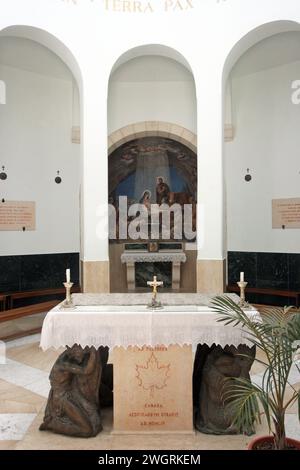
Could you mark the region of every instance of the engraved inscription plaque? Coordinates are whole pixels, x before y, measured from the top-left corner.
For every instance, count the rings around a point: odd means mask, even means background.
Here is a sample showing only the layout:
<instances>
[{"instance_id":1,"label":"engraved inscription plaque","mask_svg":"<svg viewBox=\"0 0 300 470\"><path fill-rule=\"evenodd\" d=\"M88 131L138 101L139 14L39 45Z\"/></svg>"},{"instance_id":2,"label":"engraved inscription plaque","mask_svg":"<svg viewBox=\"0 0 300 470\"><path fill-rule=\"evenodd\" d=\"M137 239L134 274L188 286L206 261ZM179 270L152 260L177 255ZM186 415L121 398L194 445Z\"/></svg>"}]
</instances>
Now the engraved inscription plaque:
<instances>
[{"instance_id":1,"label":"engraved inscription plaque","mask_svg":"<svg viewBox=\"0 0 300 470\"><path fill-rule=\"evenodd\" d=\"M31 231L35 230L35 202L9 201L0 202L0 231Z\"/></svg>"},{"instance_id":2,"label":"engraved inscription plaque","mask_svg":"<svg viewBox=\"0 0 300 470\"><path fill-rule=\"evenodd\" d=\"M300 229L300 198L292 198L290 199L277 199L272 201L273 228L274 229Z\"/></svg>"}]
</instances>

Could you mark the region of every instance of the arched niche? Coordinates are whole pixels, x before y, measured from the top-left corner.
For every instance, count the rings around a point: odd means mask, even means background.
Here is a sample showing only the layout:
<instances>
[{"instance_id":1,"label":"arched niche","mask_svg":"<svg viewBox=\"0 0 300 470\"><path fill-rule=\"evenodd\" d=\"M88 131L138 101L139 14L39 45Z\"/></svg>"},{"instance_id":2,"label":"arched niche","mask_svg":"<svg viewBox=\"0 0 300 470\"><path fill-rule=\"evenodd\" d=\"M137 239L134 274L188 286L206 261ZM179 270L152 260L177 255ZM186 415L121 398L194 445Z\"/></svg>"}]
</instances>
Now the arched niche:
<instances>
[{"instance_id":1,"label":"arched niche","mask_svg":"<svg viewBox=\"0 0 300 470\"><path fill-rule=\"evenodd\" d=\"M148 44L135 47L123 53L116 61L111 71L111 75L115 73L117 69L130 60L145 56L155 56L164 57L168 59L171 59L179 63L184 67L192 74L193 74L192 70L190 65L186 59L181 53L174 49L165 45L159 44Z\"/></svg>"},{"instance_id":2,"label":"arched niche","mask_svg":"<svg viewBox=\"0 0 300 470\"><path fill-rule=\"evenodd\" d=\"M226 188L226 214L228 262L228 282L233 285L239 278L239 272L244 270L246 279L251 287L269 288L279 286L283 289L296 289L300 287L294 273L299 245L297 230L283 230L274 226L272 204L273 199L286 199L297 197L299 182L296 178L298 163L298 127L300 108L292 102L293 81L300 77L300 24L289 21L277 21L262 25L249 33L237 42L228 56L224 66L223 83L223 92L224 122L230 116L234 134L232 142L223 148ZM271 300L278 303L278 297ZM266 300L257 297L257 301Z\"/></svg>"},{"instance_id":3,"label":"arched niche","mask_svg":"<svg viewBox=\"0 0 300 470\"><path fill-rule=\"evenodd\" d=\"M237 41L233 46L229 52L225 60L223 68L223 85L225 85L229 75L232 69L236 63L241 57L247 51L256 44L263 40L276 34L284 33L285 32L300 31L300 24L294 21L286 20L281 20L279 21L275 21L263 24L251 30Z\"/></svg>"},{"instance_id":4,"label":"arched niche","mask_svg":"<svg viewBox=\"0 0 300 470\"><path fill-rule=\"evenodd\" d=\"M300 31L300 24L294 21L285 20L275 21L263 24L251 30L237 41L230 50L224 62L222 78L222 105L225 143L233 140L235 131L232 121L232 108L230 82L229 79L231 72L241 57L254 46L264 40L277 34L289 32L295 32Z\"/></svg>"},{"instance_id":5,"label":"arched niche","mask_svg":"<svg viewBox=\"0 0 300 470\"><path fill-rule=\"evenodd\" d=\"M0 38L6 36L24 38L34 41L47 48L59 57L68 67L74 76L81 94L82 84L82 73L78 62L70 48L60 39L53 34L45 30L27 25L12 25L5 28L0 31Z\"/></svg>"},{"instance_id":6,"label":"arched niche","mask_svg":"<svg viewBox=\"0 0 300 470\"><path fill-rule=\"evenodd\" d=\"M132 203L141 201L144 190L151 188L151 204L157 204L157 180L160 175L168 185L172 196L165 199L170 201L182 194L182 200L196 204L197 192L197 111L195 82L190 66L184 57L177 51L163 45L151 44L131 49L119 58L112 69L108 91L108 154L109 200L115 205L116 188L137 181L136 188L128 192L132 197ZM127 292L126 268L120 261L122 253L133 240L122 241L110 242L110 261L111 291L116 292ZM180 247L188 259L185 265L181 267L181 280L176 282L176 290L196 291L196 250L187 253L185 240L182 240ZM145 179L145 189L139 186L143 172L143 166L147 167ZM177 248L171 239L170 250ZM144 240L140 240L140 244L144 245Z\"/></svg>"},{"instance_id":7,"label":"arched niche","mask_svg":"<svg viewBox=\"0 0 300 470\"><path fill-rule=\"evenodd\" d=\"M79 283L80 219L80 184L81 148L79 135L82 80L80 68L78 63L69 47L48 31L24 25L12 25L0 31L1 58L4 72L11 77L6 80L7 96L7 104L0 109L5 129L6 144L3 148L3 160L8 176L3 194L8 200L25 201L34 201L36 205L36 229L25 234L21 232L1 232L2 247L7 247L7 252L1 251L1 256L9 255L16 258L16 267L21 263L25 266L22 279L18 278L19 272L15 275L16 285L7 286L6 290L16 291L21 285L23 290L61 286L65 276L65 269L71 266L73 281ZM60 170L61 185L54 181ZM67 107L55 106L66 99ZM15 56L11 54L13 50L17 52ZM76 235L72 236L72 228Z\"/></svg>"},{"instance_id":8,"label":"arched niche","mask_svg":"<svg viewBox=\"0 0 300 470\"><path fill-rule=\"evenodd\" d=\"M119 130L135 123L151 122L156 124L156 129L152 126L151 131L158 131L158 122L171 122L186 129L195 134L197 133L197 115L196 92L194 77L189 64L183 56L173 49L163 45L154 44L136 47L126 52L117 60L112 69L109 80L108 89L108 136Z\"/></svg>"}]
</instances>

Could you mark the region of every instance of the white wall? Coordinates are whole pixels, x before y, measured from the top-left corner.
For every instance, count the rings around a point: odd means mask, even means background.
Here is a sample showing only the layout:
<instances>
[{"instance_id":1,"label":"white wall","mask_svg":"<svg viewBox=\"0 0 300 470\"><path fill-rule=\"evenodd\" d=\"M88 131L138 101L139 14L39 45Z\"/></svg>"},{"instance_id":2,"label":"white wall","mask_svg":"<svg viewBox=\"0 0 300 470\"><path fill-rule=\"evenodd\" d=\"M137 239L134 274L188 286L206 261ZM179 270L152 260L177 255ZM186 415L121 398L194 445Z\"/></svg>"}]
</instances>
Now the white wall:
<instances>
[{"instance_id":1,"label":"white wall","mask_svg":"<svg viewBox=\"0 0 300 470\"><path fill-rule=\"evenodd\" d=\"M80 146L71 143L71 131L73 116L73 87L71 73L68 80L3 65L0 57L0 78L6 82L7 90L6 105L0 105L0 164L6 167L8 179L0 182L0 197L9 200L36 201L36 232L0 232L0 255L36 254L49 253L79 252L79 156ZM63 181L61 185L55 184L56 170L60 170Z\"/></svg>"},{"instance_id":2,"label":"white wall","mask_svg":"<svg viewBox=\"0 0 300 470\"><path fill-rule=\"evenodd\" d=\"M193 0L194 9L164 12L164 0L151 0L156 10L152 13L131 13L105 10L105 2L101 0L80 0L76 2L56 0L0 0L0 30L15 25L28 25L34 29L17 27L17 33L32 38L46 45L68 63L76 77L82 79L80 89L83 100L81 110L83 167L82 196L84 210L82 255L85 261L108 260L108 240L99 240L96 228L107 223L107 217L100 218L98 208L107 203L107 86L110 73L117 59L130 49L147 44L161 44L174 49L186 58L194 74L197 91L198 116L197 125L199 163L198 168L198 209L204 215L198 218L203 234L198 244L198 259L220 259L224 257L223 229L223 138L222 80L224 64L232 48L237 44L241 46L232 56L245 51L245 42L248 48L263 37L285 29L299 29L300 15L299 0L230 0L218 2L214 0ZM240 41L249 33L246 41Z\"/></svg>"},{"instance_id":3,"label":"white wall","mask_svg":"<svg viewBox=\"0 0 300 470\"><path fill-rule=\"evenodd\" d=\"M122 65L112 74L109 87L108 108L108 130L109 134L129 124L147 121L162 121L174 123L188 129L193 132L197 133L197 112L195 86L193 76L184 66L173 60L166 57L154 56L150 55L133 59Z\"/></svg>"},{"instance_id":4,"label":"white wall","mask_svg":"<svg viewBox=\"0 0 300 470\"><path fill-rule=\"evenodd\" d=\"M226 144L226 176L228 231L228 250L233 251L275 252L300 253L300 230L272 230L272 199L300 197L300 105L294 105L291 100L292 91L291 86L293 81L300 78L300 61L298 61L255 73L243 75L240 67L232 77L232 102L235 137L233 142ZM245 183L246 168L250 168L253 179L251 183ZM268 53L264 60L268 61Z\"/></svg>"}]
</instances>

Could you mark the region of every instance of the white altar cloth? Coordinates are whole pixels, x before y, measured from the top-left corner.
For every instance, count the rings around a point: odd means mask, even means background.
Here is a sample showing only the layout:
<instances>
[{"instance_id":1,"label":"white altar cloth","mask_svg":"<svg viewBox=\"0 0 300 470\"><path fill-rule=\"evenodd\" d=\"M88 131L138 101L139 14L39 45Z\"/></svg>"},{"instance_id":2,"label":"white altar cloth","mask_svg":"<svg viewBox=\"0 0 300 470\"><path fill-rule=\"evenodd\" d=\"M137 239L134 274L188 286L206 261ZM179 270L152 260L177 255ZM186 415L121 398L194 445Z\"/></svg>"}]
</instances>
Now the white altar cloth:
<instances>
[{"instance_id":1,"label":"white altar cloth","mask_svg":"<svg viewBox=\"0 0 300 470\"><path fill-rule=\"evenodd\" d=\"M44 350L76 345L93 347L107 346L111 348L118 346L126 348L130 346L149 346L192 345L194 351L198 344L206 344L210 346L216 344L223 347L230 345L251 344L247 338L247 332L240 327L226 326L222 323L216 322L220 315L214 312L209 306L191 305L179 305L165 306L163 310L152 311L141 305L78 305L70 309L61 309L59 305L49 312L44 320L40 346ZM254 308L246 313L255 320L260 319L259 314Z\"/></svg>"}]
</instances>

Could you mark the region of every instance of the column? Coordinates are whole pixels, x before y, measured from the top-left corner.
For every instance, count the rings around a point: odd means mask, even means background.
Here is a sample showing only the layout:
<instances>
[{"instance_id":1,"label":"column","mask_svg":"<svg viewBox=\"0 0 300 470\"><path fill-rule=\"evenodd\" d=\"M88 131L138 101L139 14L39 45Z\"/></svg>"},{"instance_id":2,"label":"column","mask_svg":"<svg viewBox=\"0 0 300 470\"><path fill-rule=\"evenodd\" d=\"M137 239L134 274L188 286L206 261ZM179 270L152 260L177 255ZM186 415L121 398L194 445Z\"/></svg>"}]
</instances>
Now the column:
<instances>
[{"instance_id":1,"label":"column","mask_svg":"<svg viewBox=\"0 0 300 470\"><path fill-rule=\"evenodd\" d=\"M223 140L222 73L216 73L213 63L208 65L204 75L202 68L198 75L199 81L195 74L197 89L198 121L198 202L197 211L198 235L197 248L198 252L197 267L197 291L201 293L223 293L225 288L226 270L224 243L225 237L224 198L223 163Z\"/></svg>"},{"instance_id":2,"label":"column","mask_svg":"<svg viewBox=\"0 0 300 470\"><path fill-rule=\"evenodd\" d=\"M82 209L81 226L81 266L83 283L83 292L88 293L110 292L109 265L108 217L108 167L107 144L107 87L108 77L95 69L87 70L84 83L84 99L82 104L83 122L81 135L83 152L81 204Z\"/></svg>"},{"instance_id":3,"label":"column","mask_svg":"<svg viewBox=\"0 0 300 470\"><path fill-rule=\"evenodd\" d=\"M173 261L172 266L172 290L176 290L179 291L180 289L181 271L181 262L177 262Z\"/></svg>"},{"instance_id":4,"label":"column","mask_svg":"<svg viewBox=\"0 0 300 470\"><path fill-rule=\"evenodd\" d=\"M135 280L135 263L133 262L129 262L129 260L126 264L127 268L127 281L128 291L131 292L135 292L136 285Z\"/></svg>"}]
</instances>

